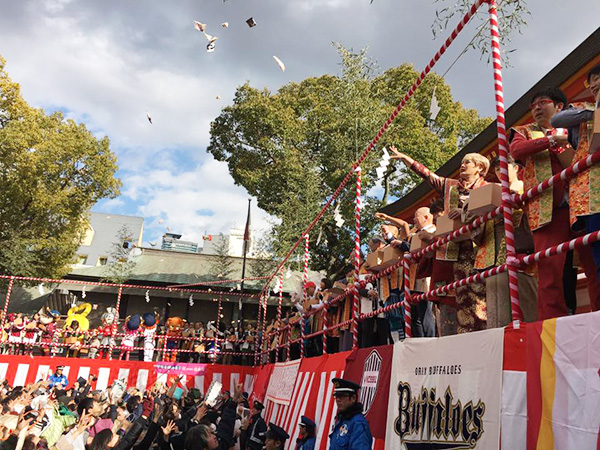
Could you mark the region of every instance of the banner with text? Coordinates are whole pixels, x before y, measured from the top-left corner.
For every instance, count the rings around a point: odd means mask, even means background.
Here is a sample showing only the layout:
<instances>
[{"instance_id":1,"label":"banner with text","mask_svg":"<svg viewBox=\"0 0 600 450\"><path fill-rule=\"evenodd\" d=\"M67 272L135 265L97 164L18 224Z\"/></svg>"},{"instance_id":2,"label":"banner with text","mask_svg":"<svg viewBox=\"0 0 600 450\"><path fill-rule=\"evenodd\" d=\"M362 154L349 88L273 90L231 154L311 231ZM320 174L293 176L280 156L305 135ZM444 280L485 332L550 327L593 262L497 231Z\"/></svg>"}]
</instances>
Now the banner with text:
<instances>
[{"instance_id":1,"label":"banner with text","mask_svg":"<svg viewBox=\"0 0 600 450\"><path fill-rule=\"evenodd\" d=\"M393 355L393 345L388 345L371 348L364 348L351 353L346 362L345 378L360 384L359 400L363 405L363 412L369 423L372 434L375 439L385 440L387 416L387 407L389 399L390 377Z\"/></svg>"},{"instance_id":2,"label":"banner with text","mask_svg":"<svg viewBox=\"0 0 600 450\"><path fill-rule=\"evenodd\" d=\"M492 329L484 331L441 338L418 338L410 339L395 344L390 384L390 393L388 409L388 424L386 432L386 450L433 450L466 448L491 450L499 448L503 350L504 329Z\"/></svg>"},{"instance_id":3,"label":"banner with text","mask_svg":"<svg viewBox=\"0 0 600 450\"><path fill-rule=\"evenodd\" d=\"M293 391L301 361L299 360L289 362L281 363L276 363L273 369L269 382L266 395L266 398L271 401L283 405L290 405L291 397Z\"/></svg>"}]
</instances>

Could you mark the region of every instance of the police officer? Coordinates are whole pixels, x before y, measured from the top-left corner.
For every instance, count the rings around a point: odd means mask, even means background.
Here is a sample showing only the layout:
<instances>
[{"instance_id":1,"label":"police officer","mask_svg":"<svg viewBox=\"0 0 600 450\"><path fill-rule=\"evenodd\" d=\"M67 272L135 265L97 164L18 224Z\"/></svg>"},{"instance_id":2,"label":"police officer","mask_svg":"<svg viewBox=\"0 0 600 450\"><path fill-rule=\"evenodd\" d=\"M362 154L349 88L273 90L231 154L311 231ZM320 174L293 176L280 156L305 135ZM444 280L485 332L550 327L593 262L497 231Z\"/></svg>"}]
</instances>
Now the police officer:
<instances>
[{"instance_id":1,"label":"police officer","mask_svg":"<svg viewBox=\"0 0 600 450\"><path fill-rule=\"evenodd\" d=\"M246 445L246 449L251 450L262 450L265 442L265 435L267 430L267 426L264 420L261 416L261 413L265 406L260 401L254 401L251 411L252 416L251 417L247 435Z\"/></svg>"},{"instance_id":2,"label":"police officer","mask_svg":"<svg viewBox=\"0 0 600 450\"><path fill-rule=\"evenodd\" d=\"M58 389L64 389L68 386L68 382L67 378L63 373L64 366L57 366L55 373L48 378L50 388L55 387Z\"/></svg>"},{"instance_id":3,"label":"police officer","mask_svg":"<svg viewBox=\"0 0 600 450\"><path fill-rule=\"evenodd\" d=\"M280 427L270 422L269 428L266 434L265 447L266 450L280 450L284 448L286 440L289 439L289 434Z\"/></svg>"},{"instance_id":4,"label":"police officer","mask_svg":"<svg viewBox=\"0 0 600 450\"><path fill-rule=\"evenodd\" d=\"M296 442L297 442L297 450L314 450L315 445L316 441L316 424L310 419L303 415L299 424L299 437Z\"/></svg>"},{"instance_id":5,"label":"police officer","mask_svg":"<svg viewBox=\"0 0 600 450\"><path fill-rule=\"evenodd\" d=\"M335 420L335 424L332 432L330 435L330 450L340 450L344 449L361 450L370 450L372 447L372 435L367 421L362 413L363 408L362 404L358 402L358 391L361 387L353 382L338 378L332 380L335 387L333 395L334 395L338 411Z\"/></svg>"}]
</instances>

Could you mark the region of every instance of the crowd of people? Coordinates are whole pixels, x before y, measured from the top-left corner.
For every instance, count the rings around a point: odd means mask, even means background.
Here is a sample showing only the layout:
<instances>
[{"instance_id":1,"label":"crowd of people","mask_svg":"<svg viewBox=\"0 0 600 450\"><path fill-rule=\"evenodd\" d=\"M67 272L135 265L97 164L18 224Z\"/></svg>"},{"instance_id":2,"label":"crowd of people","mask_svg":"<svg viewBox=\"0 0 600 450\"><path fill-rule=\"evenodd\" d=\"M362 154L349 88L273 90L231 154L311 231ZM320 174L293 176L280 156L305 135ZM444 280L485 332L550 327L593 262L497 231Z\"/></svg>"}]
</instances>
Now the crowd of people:
<instances>
[{"instance_id":1,"label":"crowd of people","mask_svg":"<svg viewBox=\"0 0 600 450\"><path fill-rule=\"evenodd\" d=\"M212 383L205 395L196 388L187 389L179 377L172 378L167 384L157 383L145 393L128 386L123 380L116 380L106 390L92 390L97 379L93 374L87 379L80 377L72 384L64 374L62 366L58 366L50 376L27 386L10 386L5 380L0 387L0 449L5 450L149 450L276 450L284 448L292 430L286 430L272 423L267 425L262 417L264 406L258 399L249 402L250 395L242 390L242 384L235 385L233 394ZM333 393L338 409L334 427L330 434L330 450L347 449L365 450L371 448L372 438L369 425L362 413L362 406L358 401L359 385L347 380L335 378ZM317 426L311 418L302 416L298 425L298 436L293 449L314 450Z\"/></svg>"}]
</instances>

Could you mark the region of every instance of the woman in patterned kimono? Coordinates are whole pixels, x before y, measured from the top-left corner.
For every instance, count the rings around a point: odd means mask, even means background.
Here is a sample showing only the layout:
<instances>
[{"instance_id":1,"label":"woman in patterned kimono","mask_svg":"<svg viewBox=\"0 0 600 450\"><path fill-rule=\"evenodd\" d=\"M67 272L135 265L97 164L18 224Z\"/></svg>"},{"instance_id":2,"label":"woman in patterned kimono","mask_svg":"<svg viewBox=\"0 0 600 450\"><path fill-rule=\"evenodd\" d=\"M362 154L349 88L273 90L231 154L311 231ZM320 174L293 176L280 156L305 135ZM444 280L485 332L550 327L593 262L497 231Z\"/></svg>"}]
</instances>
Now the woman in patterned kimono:
<instances>
[{"instance_id":1,"label":"woman in patterned kimono","mask_svg":"<svg viewBox=\"0 0 600 450\"><path fill-rule=\"evenodd\" d=\"M444 200L444 212L450 219L460 219L462 215L462 208L468 197L470 190L477 188L486 184L484 178L489 169L489 161L484 157L475 153L471 153L464 156L460 168L459 179L454 179L441 177L431 171L405 154L398 152L395 147L390 147L393 154L392 159L399 159L410 169L420 176L442 195ZM486 329L487 312L486 308L485 285L481 283L473 283L456 289L457 317L457 332L462 333ZM475 255L472 241L468 239L456 243L451 242L438 250L435 258L453 262L454 279L459 280L478 273L474 268Z\"/></svg>"}]
</instances>

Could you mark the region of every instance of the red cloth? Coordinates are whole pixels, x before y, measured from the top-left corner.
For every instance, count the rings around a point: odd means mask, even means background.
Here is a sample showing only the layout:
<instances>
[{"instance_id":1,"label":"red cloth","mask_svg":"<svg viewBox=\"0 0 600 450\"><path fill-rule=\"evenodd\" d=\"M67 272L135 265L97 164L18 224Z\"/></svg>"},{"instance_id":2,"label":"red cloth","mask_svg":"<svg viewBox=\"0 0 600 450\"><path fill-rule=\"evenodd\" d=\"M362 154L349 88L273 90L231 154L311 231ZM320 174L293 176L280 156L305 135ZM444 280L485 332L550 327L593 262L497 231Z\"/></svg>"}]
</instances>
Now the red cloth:
<instances>
[{"instance_id":1,"label":"red cloth","mask_svg":"<svg viewBox=\"0 0 600 450\"><path fill-rule=\"evenodd\" d=\"M563 289L563 270L565 263L566 253L543 259L538 262L538 293L537 298L538 320L544 320L556 317L565 316L567 312ZM570 229L568 208L554 208L553 213L553 220L548 224L533 232L534 248L536 252L569 240L575 237ZM596 267L590 246L584 246L578 250L580 262L586 274L591 305L600 305L600 284L597 277Z\"/></svg>"}]
</instances>

